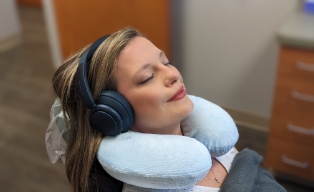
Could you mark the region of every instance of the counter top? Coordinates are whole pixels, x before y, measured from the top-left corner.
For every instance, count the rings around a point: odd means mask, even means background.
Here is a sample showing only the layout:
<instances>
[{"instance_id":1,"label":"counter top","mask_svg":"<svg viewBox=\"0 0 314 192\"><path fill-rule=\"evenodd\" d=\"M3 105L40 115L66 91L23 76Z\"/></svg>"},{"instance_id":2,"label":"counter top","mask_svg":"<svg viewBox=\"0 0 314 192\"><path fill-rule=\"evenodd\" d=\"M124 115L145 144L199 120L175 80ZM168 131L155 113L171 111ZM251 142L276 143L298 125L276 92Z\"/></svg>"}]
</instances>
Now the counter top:
<instances>
[{"instance_id":1,"label":"counter top","mask_svg":"<svg viewBox=\"0 0 314 192\"><path fill-rule=\"evenodd\" d=\"M279 29L278 33L277 34L280 42L284 45L310 49L314 49L314 15L309 15L302 13L297 13L285 22L284 23Z\"/></svg>"}]
</instances>

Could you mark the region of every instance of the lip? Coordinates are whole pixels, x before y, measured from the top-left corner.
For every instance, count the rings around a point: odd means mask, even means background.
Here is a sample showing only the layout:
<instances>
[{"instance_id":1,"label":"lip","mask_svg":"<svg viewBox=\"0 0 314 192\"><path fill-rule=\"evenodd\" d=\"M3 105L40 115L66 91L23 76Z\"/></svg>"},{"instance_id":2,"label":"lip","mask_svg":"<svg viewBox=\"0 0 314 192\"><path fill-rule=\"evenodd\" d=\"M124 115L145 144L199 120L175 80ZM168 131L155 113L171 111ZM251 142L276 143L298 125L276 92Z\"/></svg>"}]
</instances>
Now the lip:
<instances>
[{"instance_id":1,"label":"lip","mask_svg":"<svg viewBox=\"0 0 314 192\"><path fill-rule=\"evenodd\" d=\"M168 102L171 101L179 100L185 97L186 95L187 94L185 88L184 90L184 86L183 86L170 98L172 99L168 100Z\"/></svg>"}]
</instances>

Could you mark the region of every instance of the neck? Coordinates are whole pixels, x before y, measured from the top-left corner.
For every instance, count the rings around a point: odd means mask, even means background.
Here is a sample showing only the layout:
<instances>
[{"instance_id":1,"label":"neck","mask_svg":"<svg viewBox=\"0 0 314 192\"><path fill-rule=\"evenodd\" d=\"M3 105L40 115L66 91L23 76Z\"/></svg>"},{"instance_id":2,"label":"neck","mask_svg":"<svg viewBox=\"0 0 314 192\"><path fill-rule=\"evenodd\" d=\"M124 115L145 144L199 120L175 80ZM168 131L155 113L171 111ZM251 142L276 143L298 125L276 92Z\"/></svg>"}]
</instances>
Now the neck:
<instances>
[{"instance_id":1,"label":"neck","mask_svg":"<svg viewBox=\"0 0 314 192\"><path fill-rule=\"evenodd\" d=\"M171 135L179 135L183 136L183 133L181 129L180 123L177 123L179 124L169 126L156 129L155 128L153 129L144 129L146 130L136 129L134 128L131 130L144 133L158 134Z\"/></svg>"},{"instance_id":2,"label":"neck","mask_svg":"<svg viewBox=\"0 0 314 192\"><path fill-rule=\"evenodd\" d=\"M174 131L172 135L179 135L183 136L184 135L181 128L181 127L180 123Z\"/></svg>"},{"instance_id":3,"label":"neck","mask_svg":"<svg viewBox=\"0 0 314 192\"><path fill-rule=\"evenodd\" d=\"M175 135L179 135L183 136L183 135L180 124L178 124L174 126L173 125L159 130L160 133L157 134L160 134Z\"/></svg>"}]
</instances>

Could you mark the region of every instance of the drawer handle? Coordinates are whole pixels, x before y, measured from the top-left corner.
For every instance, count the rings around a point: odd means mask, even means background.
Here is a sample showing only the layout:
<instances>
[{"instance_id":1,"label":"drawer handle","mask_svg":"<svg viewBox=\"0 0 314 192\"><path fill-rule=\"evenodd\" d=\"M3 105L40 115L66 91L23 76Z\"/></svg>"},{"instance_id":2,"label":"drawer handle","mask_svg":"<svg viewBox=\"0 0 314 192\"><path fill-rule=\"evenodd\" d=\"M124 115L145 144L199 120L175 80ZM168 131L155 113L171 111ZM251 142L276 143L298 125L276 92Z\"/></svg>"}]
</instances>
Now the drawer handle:
<instances>
[{"instance_id":1,"label":"drawer handle","mask_svg":"<svg viewBox=\"0 0 314 192\"><path fill-rule=\"evenodd\" d=\"M314 96L312 95L301 93L293 90L292 92L291 90L291 96L296 99L302 100L303 101L314 102Z\"/></svg>"},{"instance_id":2,"label":"drawer handle","mask_svg":"<svg viewBox=\"0 0 314 192\"><path fill-rule=\"evenodd\" d=\"M287 164L291 165L305 169L309 167L309 163L307 162L301 162L291 159L287 158L284 154L282 157L282 161Z\"/></svg>"},{"instance_id":3,"label":"drawer handle","mask_svg":"<svg viewBox=\"0 0 314 192\"><path fill-rule=\"evenodd\" d=\"M298 62L297 61L296 66L299 70L309 71L310 72L314 72L314 64L307 63L303 62Z\"/></svg>"},{"instance_id":4,"label":"drawer handle","mask_svg":"<svg viewBox=\"0 0 314 192\"><path fill-rule=\"evenodd\" d=\"M288 123L287 125L287 129L291 131L301 133L307 135L314 135L314 128L310 129L305 128L293 125L294 124Z\"/></svg>"}]
</instances>

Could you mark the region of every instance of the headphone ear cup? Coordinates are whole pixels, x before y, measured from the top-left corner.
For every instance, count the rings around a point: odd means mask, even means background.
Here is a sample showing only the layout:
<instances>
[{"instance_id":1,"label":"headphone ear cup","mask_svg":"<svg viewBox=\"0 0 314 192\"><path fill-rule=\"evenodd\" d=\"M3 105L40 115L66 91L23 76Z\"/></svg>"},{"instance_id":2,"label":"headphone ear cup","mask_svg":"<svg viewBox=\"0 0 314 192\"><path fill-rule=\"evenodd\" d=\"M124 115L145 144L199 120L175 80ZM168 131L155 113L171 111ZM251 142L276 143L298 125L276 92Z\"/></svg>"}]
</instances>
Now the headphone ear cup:
<instances>
[{"instance_id":1,"label":"headphone ear cup","mask_svg":"<svg viewBox=\"0 0 314 192\"><path fill-rule=\"evenodd\" d=\"M103 105L99 104L101 105L96 105L96 107L90 111L90 122L91 126L107 136L115 136L121 133L123 129L123 124L121 116L117 113L115 109L114 109L109 106Z\"/></svg>"},{"instance_id":2,"label":"headphone ear cup","mask_svg":"<svg viewBox=\"0 0 314 192\"><path fill-rule=\"evenodd\" d=\"M100 95L95 108L91 110L90 121L91 119L91 125L95 128L101 132L106 135L110 135L111 136L120 134L121 132L125 132L129 130L134 123L134 118L135 118L132 106L130 104L123 95L117 92L110 90L104 90Z\"/></svg>"}]
</instances>

